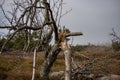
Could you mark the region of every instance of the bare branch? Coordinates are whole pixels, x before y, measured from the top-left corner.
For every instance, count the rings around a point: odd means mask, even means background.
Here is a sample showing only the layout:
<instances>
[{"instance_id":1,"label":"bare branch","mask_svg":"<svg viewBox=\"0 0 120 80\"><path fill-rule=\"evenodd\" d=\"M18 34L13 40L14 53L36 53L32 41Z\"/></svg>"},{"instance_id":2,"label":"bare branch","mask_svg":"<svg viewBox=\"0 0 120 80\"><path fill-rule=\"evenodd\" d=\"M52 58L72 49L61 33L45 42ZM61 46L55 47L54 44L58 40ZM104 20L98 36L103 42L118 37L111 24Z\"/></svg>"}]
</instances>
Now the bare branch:
<instances>
[{"instance_id":1,"label":"bare branch","mask_svg":"<svg viewBox=\"0 0 120 80\"><path fill-rule=\"evenodd\" d=\"M24 29L30 29L30 30L39 30L39 29L42 29L45 25L47 25L47 24L44 24L41 27L29 27L29 26L24 26L19 28L8 38L7 41L3 44L3 46L2 45L1 52L0 52L0 55L2 52L5 46L15 36L16 33L22 30L24 30ZM48 23L49 24L49 23ZM50 24L51 24L51 23ZM10 28L10 27L9 28Z\"/></svg>"},{"instance_id":2,"label":"bare branch","mask_svg":"<svg viewBox=\"0 0 120 80\"><path fill-rule=\"evenodd\" d=\"M10 19L6 14L4 10L2 5L0 5L0 7L5 17L8 21L11 25L11 20Z\"/></svg>"},{"instance_id":3,"label":"bare branch","mask_svg":"<svg viewBox=\"0 0 120 80\"><path fill-rule=\"evenodd\" d=\"M115 31L113 27L112 29L112 33L109 34L114 37L114 38L119 40L120 42L120 38Z\"/></svg>"},{"instance_id":4,"label":"bare branch","mask_svg":"<svg viewBox=\"0 0 120 80\"><path fill-rule=\"evenodd\" d=\"M62 17L67 14L71 11L73 10L71 9L67 11L63 14L60 16Z\"/></svg>"},{"instance_id":5,"label":"bare branch","mask_svg":"<svg viewBox=\"0 0 120 80\"><path fill-rule=\"evenodd\" d=\"M0 26L1 29L10 29L15 30L17 29L13 26Z\"/></svg>"},{"instance_id":6,"label":"bare branch","mask_svg":"<svg viewBox=\"0 0 120 80\"><path fill-rule=\"evenodd\" d=\"M0 26L1 29L6 29L15 30L19 31L25 29L34 30L38 30L42 29L45 25L49 25L53 23L54 22L48 22L50 23L46 23L39 27L35 26L36 27L25 26L23 25L22 27L18 28L15 27L17 26Z\"/></svg>"},{"instance_id":7,"label":"bare branch","mask_svg":"<svg viewBox=\"0 0 120 80\"><path fill-rule=\"evenodd\" d=\"M58 42L58 29L56 23L54 19L52 9L51 11L50 6L47 2L43 2L45 3L45 6L46 4L48 8L47 9L49 10L51 19L53 22L53 27L55 35L55 43Z\"/></svg>"},{"instance_id":8,"label":"bare branch","mask_svg":"<svg viewBox=\"0 0 120 80\"><path fill-rule=\"evenodd\" d=\"M71 32L73 33L68 33L67 32L66 37L73 36L79 36L84 34L81 32Z\"/></svg>"}]
</instances>

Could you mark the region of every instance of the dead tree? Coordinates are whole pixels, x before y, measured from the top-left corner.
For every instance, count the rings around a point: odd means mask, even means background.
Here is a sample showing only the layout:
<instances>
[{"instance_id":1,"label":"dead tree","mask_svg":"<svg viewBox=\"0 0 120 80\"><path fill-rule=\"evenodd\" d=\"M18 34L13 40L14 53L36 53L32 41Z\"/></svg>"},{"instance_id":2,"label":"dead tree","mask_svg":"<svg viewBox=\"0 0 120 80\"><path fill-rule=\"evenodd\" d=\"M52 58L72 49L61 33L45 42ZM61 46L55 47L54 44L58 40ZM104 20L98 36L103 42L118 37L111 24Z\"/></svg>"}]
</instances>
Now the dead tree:
<instances>
[{"instance_id":1,"label":"dead tree","mask_svg":"<svg viewBox=\"0 0 120 80\"><path fill-rule=\"evenodd\" d=\"M49 53L48 56L44 62L42 67L41 68L41 75L42 79L47 80L49 79L49 73L52 66L57 57L57 56L61 50L61 48L64 52L65 56L66 72L66 76L65 74L66 79L64 80L70 80L71 75L70 77L71 73L71 50L69 46L68 48L68 44L65 42L64 41L67 37L72 36L82 35L82 33L80 32L74 32L76 33L71 33L65 34L67 33L62 33L60 37L59 35L58 42L59 43L54 44L54 46L52 48L52 52Z\"/></svg>"},{"instance_id":2,"label":"dead tree","mask_svg":"<svg viewBox=\"0 0 120 80\"><path fill-rule=\"evenodd\" d=\"M120 51L120 35L116 32L114 28L112 28L112 33L109 34L112 36L112 41L111 39L112 43L112 47L114 51ZM120 28L119 26L118 31Z\"/></svg>"},{"instance_id":3,"label":"dead tree","mask_svg":"<svg viewBox=\"0 0 120 80\"><path fill-rule=\"evenodd\" d=\"M81 35L83 34L81 32L77 33L78 32L74 33L66 33L65 29L63 27L63 29L59 34L59 39L61 43L60 42L61 46L62 51L63 50L65 57L65 68L66 66L65 71L65 80L71 80L71 60L72 62L71 58L72 56L71 55L72 51L70 46L67 42L66 38L70 36L74 36Z\"/></svg>"},{"instance_id":4,"label":"dead tree","mask_svg":"<svg viewBox=\"0 0 120 80\"><path fill-rule=\"evenodd\" d=\"M66 80L70 80L71 70L70 66L71 64L71 51L66 42L64 42L67 37L72 36L82 35L82 33L81 32L69 33L62 33L62 34L60 37L58 30L60 25L60 21L61 17L68 13L69 11L65 12L67 13L62 13L62 9L63 0L54 1L54 0L49 1L45 0L22 0L21 2L17 0L14 0L14 4L15 6L12 10L14 11L10 12L11 16L12 17L8 17L6 14L4 9L2 5L0 5L1 9L9 23L9 25L0 26L1 29L8 29L11 34L10 35L7 39L5 43L3 45L1 49L1 54L6 44L19 32L23 32L24 35L25 33L27 37L26 38L27 44L25 45L27 49L28 48L30 44L31 33L34 31L38 31L41 32L37 34L39 34L39 38L37 39L40 39L38 43L36 45L40 46L44 46L44 47L48 46L51 41L53 33L54 35L54 43L50 51L46 51L47 53L46 57L41 67L40 75L42 80L49 80L49 75L51 68L57 57L57 56L61 50L63 50L65 55L66 63ZM18 11L20 14L21 15L17 15ZM50 4L53 3L53 6ZM27 34L26 32L27 30ZM47 50L46 48L45 50ZM54 2L51 2L52 1ZM62 45L63 44L65 45Z\"/></svg>"}]
</instances>

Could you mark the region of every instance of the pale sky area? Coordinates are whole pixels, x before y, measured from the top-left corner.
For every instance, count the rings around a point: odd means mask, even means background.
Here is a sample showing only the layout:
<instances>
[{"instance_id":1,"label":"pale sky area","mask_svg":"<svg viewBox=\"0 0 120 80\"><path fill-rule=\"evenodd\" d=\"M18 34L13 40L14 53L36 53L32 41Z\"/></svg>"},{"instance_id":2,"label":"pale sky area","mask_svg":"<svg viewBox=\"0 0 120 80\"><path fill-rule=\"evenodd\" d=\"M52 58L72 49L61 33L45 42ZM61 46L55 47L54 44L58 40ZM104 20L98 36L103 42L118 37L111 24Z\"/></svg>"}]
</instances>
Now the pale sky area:
<instances>
[{"instance_id":1,"label":"pale sky area","mask_svg":"<svg viewBox=\"0 0 120 80\"><path fill-rule=\"evenodd\" d=\"M64 25L72 31L70 32L83 32L84 35L83 36L73 37L73 44L89 44L87 43L96 44L104 44L109 43L111 42L111 38L109 34L112 32L112 28L115 28L117 31L119 35L120 33L120 4L120 0L64 0L65 3L68 3L63 7L64 11L72 9L72 11L63 17L61 21L61 25L64 26ZM0 30L1 33L3 31L1 30Z\"/></svg>"},{"instance_id":2,"label":"pale sky area","mask_svg":"<svg viewBox=\"0 0 120 80\"><path fill-rule=\"evenodd\" d=\"M109 34L109 33L113 31L110 29L115 28L118 30L116 31L120 33L120 26L120 0L64 0L67 4L65 8L69 9L72 8L72 11L62 19L62 24L68 27L71 31L75 31L79 32L79 31L83 32L84 35L79 37L74 37L74 39L73 43L78 44L86 44L90 43L95 44L104 44L109 43L111 38Z\"/></svg>"}]
</instances>

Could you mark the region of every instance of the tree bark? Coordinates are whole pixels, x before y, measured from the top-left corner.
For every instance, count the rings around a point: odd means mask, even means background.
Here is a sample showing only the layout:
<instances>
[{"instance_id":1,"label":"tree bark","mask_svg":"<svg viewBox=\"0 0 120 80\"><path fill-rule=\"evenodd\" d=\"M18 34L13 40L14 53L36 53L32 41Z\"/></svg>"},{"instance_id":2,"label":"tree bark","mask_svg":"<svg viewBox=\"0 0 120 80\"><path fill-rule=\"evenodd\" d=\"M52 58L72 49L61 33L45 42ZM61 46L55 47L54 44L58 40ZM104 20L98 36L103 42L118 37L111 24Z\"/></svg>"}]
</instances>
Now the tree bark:
<instances>
[{"instance_id":1,"label":"tree bark","mask_svg":"<svg viewBox=\"0 0 120 80\"><path fill-rule=\"evenodd\" d=\"M71 80L71 50L70 49L66 49L64 52L65 58L65 67L66 65L65 74L65 80Z\"/></svg>"},{"instance_id":2,"label":"tree bark","mask_svg":"<svg viewBox=\"0 0 120 80\"><path fill-rule=\"evenodd\" d=\"M62 45L64 47L62 47L65 57L65 80L71 80L71 60L72 62L71 58L71 54L72 52L70 46L66 43L68 42L63 42Z\"/></svg>"},{"instance_id":3,"label":"tree bark","mask_svg":"<svg viewBox=\"0 0 120 80\"><path fill-rule=\"evenodd\" d=\"M42 65L40 74L41 78L41 80L49 80L49 73L52 66L57 57L58 53L62 50L60 49L58 44L55 44L52 49L50 53L48 55L48 57L47 57Z\"/></svg>"}]
</instances>

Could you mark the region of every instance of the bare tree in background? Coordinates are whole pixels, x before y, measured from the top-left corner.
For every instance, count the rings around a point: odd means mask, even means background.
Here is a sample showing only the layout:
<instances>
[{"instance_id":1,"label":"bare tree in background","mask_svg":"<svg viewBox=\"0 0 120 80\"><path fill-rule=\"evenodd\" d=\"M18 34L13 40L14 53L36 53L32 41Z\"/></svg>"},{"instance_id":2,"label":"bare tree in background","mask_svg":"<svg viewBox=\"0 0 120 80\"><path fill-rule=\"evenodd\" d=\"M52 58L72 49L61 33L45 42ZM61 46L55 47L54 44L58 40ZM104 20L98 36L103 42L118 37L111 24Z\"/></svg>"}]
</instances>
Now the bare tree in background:
<instances>
[{"instance_id":1,"label":"bare tree in background","mask_svg":"<svg viewBox=\"0 0 120 80\"><path fill-rule=\"evenodd\" d=\"M116 30L115 32L115 28L112 28L112 32L110 34L112 37L112 47L114 51L120 51L120 36L117 32ZM119 26L118 31L120 28Z\"/></svg>"},{"instance_id":2,"label":"bare tree in background","mask_svg":"<svg viewBox=\"0 0 120 80\"><path fill-rule=\"evenodd\" d=\"M40 75L42 79L43 80L49 80L49 76L50 70L57 57L57 56L61 50L61 45L62 41L64 44L64 41L67 37L71 36L82 35L82 33L81 32L69 33L61 33L65 35L59 36L60 34L58 30L60 29L60 23L61 17L68 13L70 11L66 11L66 13L62 13L63 5L63 0L48 0L50 1L44 0L13 0L13 5L11 11L9 11L9 18L8 15L7 16L6 12L4 9L3 4L1 5L0 6L3 13L5 17L9 23L9 24L2 26L0 26L1 29L8 29L9 31L9 35L6 41L3 45L1 49L1 53L8 42L16 36L18 35L16 34L24 36L25 41L24 50L27 51L30 47L29 48L31 41L33 31L34 32L36 32L37 38L39 41L35 44L40 47L43 46L44 48L46 57L43 63L41 68ZM49 51L48 48L49 44L51 41L53 37L52 36L54 33L54 42L51 49ZM63 48L63 50L69 49L67 48L69 47L65 47L66 49ZM68 61L70 60L70 56L68 56ZM65 80L70 80L70 78L69 78ZM70 52L65 53L66 54ZM62 38L63 40L61 40ZM67 46L66 44L65 46ZM37 49L39 49L38 47ZM70 68L70 65L69 66Z\"/></svg>"}]
</instances>

